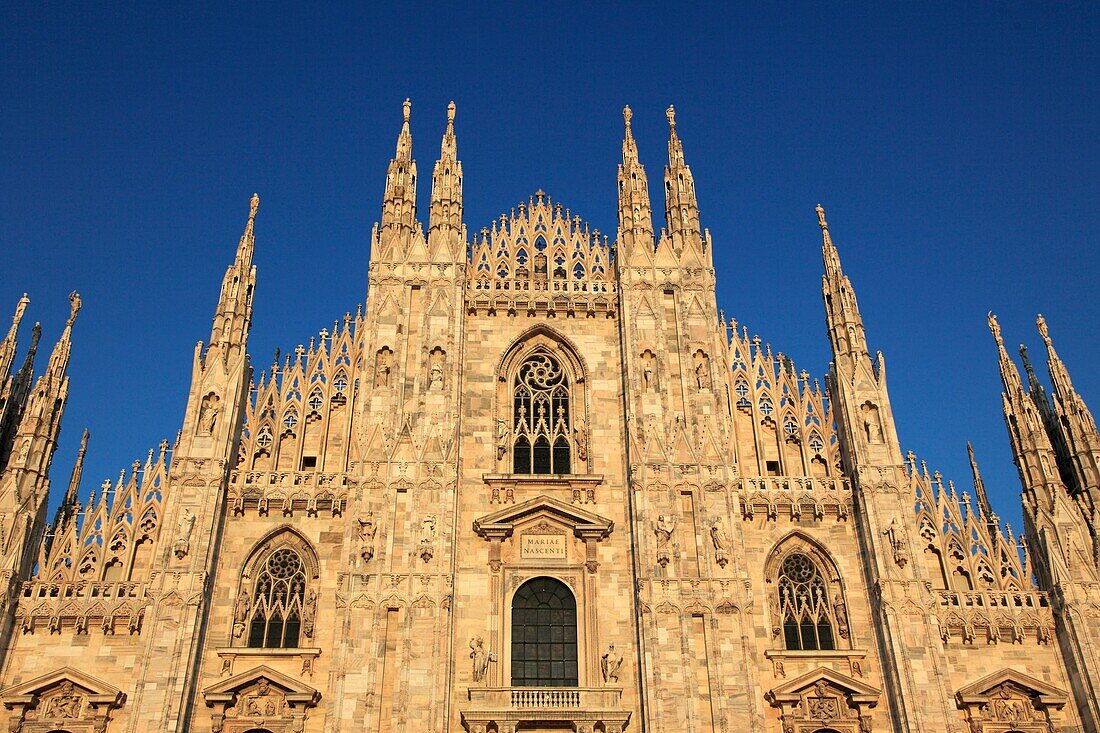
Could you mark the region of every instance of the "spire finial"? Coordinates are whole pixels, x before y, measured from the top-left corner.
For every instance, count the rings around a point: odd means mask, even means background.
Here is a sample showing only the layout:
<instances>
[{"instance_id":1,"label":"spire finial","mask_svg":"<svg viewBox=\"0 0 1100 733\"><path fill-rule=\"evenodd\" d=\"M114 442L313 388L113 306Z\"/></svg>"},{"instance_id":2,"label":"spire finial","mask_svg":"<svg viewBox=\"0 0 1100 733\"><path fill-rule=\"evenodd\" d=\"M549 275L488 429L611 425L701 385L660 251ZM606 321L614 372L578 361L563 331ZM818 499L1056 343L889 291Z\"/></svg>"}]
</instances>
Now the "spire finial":
<instances>
[{"instance_id":1,"label":"spire finial","mask_svg":"<svg viewBox=\"0 0 1100 733\"><path fill-rule=\"evenodd\" d=\"M1048 349L1052 349L1053 346L1046 321L1042 314L1037 314L1036 323L1040 334Z\"/></svg>"},{"instance_id":2,"label":"spire finial","mask_svg":"<svg viewBox=\"0 0 1100 733\"><path fill-rule=\"evenodd\" d=\"M622 113L627 130L629 131L633 114L631 109L629 105L623 107Z\"/></svg>"},{"instance_id":3,"label":"spire finial","mask_svg":"<svg viewBox=\"0 0 1100 733\"><path fill-rule=\"evenodd\" d=\"M822 205L819 203L816 207L816 212L818 217L819 225L823 230L828 230L828 225L825 216L825 211Z\"/></svg>"},{"instance_id":4,"label":"spire finial","mask_svg":"<svg viewBox=\"0 0 1100 733\"><path fill-rule=\"evenodd\" d=\"M456 106L453 100L448 103L447 114L448 122L449 124L453 123L455 118Z\"/></svg>"},{"instance_id":5,"label":"spire finial","mask_svg":"<svg viewBox=\"0 0 1100 733\"><path fill-rule=\"evenodd\" d=\"M254 220L257 214L260 200L257 192L252 194L250 201L249 219Z\"/></svg>"},{"instance_id":6,"label":"spire finial","mask_svg":"<svg viewBox=\"0 0 1100 733\"><path fill-rule=\"evenodd\" d=\"M675 110L673 105L670 105L666 111L666 115L670 127L674 132L676 127L675 114Z\"/></svg>"},{"instance_id":7,"label":"spire finial","mask_svg":"<svg viewBox=\"0 0 1100 733\"><path fill-rule=\"evenodd\" d=\"M989 328L998 346L1003 350L1004 346L1000 327L996 316L990 311L987 315L987 320Z\"/></svg>"},{"instance_id":8,"label":"spire finial","mask_svg":"<svg viewBox=\"0 0 1100 733\"><path fill-rule=\"evenodd\" d=\"M70 307L70 315L67 321L67 327L71 327L75 321L78 314L82 306L82 301L80 296L76 291L72 291L69 295Z\"/></svg>"},{"instance_id":9,"label":"spire finial","mask_svg":"<svg viewBox=\"0 0 1100 733\"><path fill-rule=\"evenodd\" d=\"M403 103L403 120L406 124L410 121L411 111L411 100L408 98L406 98Z\"/></svg>"}]
</instances>

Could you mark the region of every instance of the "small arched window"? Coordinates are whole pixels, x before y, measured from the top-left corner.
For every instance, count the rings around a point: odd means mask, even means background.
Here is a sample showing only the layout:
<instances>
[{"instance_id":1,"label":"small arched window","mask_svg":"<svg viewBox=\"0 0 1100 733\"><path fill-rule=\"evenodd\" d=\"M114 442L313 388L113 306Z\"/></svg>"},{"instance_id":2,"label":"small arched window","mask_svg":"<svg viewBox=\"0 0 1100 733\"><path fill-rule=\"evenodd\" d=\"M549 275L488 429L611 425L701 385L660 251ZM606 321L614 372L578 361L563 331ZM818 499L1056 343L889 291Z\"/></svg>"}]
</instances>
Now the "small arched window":
<instances>
[{"instance_id":1,"label":"small arched window","mask_svg":"<svg viewBox=\"0 0 1100 733\"><path fill-rule=\"evenodd\" d=\"M570 392L568 378L558 361L548 354L540 352L528 357L521 365L515 377L513 399L513 472L520 474L571 474L572 439L570 404Z\"/></svg>"},{"instance_id":2,"label":"small arched window","mask_svg":"<svg viewBox=\"0 0 1100 733\"><path fill-rule=\"evenodd\" d=\"M816 563L807 554L793 553L783 561L778 577L777 591L786 649L791 650L835 650L833 610L829 601L828 584Z\"/></svg>"},{"instance_id":3,"label":"small arched window","mask_svg":"<svg viewBox=\"0 0 1100 733\"><path fill-rule=\"evenodd\" d=\"M303 560L294 550L284 547L272 552L259 567L248 626L248 646L254 648L294 648L299 645L306 591L306 575Z\"/></svg>"},{"instance_id":4,"label":"small arched window","mask_svg":"<svg viewBox=\"0 0 1100 733\"><path fill-rule=\"evenodd\" d=\"M553 578L539 577L526 582L517 591L512 600L511 647L512 686L557 687L576 687L578 683L577 612L575 597L565 584Z\"/></svg>"}]
</instances>

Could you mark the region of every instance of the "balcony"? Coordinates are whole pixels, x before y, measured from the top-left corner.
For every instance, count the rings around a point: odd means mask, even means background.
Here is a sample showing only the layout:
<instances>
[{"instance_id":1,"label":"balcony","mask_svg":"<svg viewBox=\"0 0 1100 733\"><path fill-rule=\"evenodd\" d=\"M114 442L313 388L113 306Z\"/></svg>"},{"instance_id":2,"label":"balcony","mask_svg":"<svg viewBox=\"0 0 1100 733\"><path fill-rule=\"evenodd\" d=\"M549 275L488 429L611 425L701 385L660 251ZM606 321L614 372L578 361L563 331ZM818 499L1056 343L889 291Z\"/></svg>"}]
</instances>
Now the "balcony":
<instances>
[{"instance_id":1,"label":"balcony","mask_svg":"<svg viewBox=\"0 0 1100 733\"><path fill-rule=\"evenodd\" d=\"M463 723L471 733L482 733L491 722L502 732L513 731L518 724L543 722L572 723L576 731L590 731L596 723L602 724L608 733L620 733L625 729L631 713L621 708L622 688L597 688L491 687L487 688L468 688L468 704L462 712Z\"/></svg>"}]
</instances>

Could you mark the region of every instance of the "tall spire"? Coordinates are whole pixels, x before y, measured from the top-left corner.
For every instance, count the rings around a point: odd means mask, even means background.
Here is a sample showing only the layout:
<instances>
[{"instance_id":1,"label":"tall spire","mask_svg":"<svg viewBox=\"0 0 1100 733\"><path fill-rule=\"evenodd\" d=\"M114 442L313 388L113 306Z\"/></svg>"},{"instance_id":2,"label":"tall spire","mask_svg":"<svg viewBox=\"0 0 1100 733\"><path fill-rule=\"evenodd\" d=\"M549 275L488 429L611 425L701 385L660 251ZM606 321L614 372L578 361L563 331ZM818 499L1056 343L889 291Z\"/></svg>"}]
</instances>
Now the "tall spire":
<instances>
[{"instance_id":1,"label":"tall spire","mask_svg":"<svg viewBox=\"0 0 1100 733\"><path fill-rule=\"evenodd\" d=\"M985 518L990 522L996 516L989 501L984 484L975 456L973 448L968 440L967 445L968 456L973 478L973 482L980 510Z\"/></svg>"},{"instance_id":2,"label":"tall spire","mask_svg":"<svg viewBox=\"0 0 1100 733\"><path fill-rule=\"evenodd\" d=\"M71 517L77 504L80 484L84 466L84 462L90 435L89 431L86 427L83 432L79 449L65 494L55 513L53 528L55 532Z\"/></svg>"},{"instance_id":3,"label":"tall spire","mask_svg":"<svg viewBox=\"0 0 1100 733\"><path fill-rule=\"evenodd\" d=\"M1057 408L1064 418L1071 419L1075 417L1080 421L1082 429L1095 433L1097 429L1096 422L1084 401L1074 388L1068 370L1056 351L1049 333L1048 325L1040 313L1035 321L1046 347L1048 359L1048 367Z\"/></svg>"},{"instance_id":4,"label":"tall spire","mask_svg":"<svg viewBox=\"0 0 1100 733\"><path fill-rule=\"evenodd\" d=\"M1005 390L1013 395L1024 392L1020 375L1015 364L1009 356L1005 347L999 323L995 315L991 311L987 316L987 322L996 344L998 351L1000 373Z\"/></svg>"},{"instance_id":5,"label":"tall spire","mask_svg":"<svg viewBox=\"0 0 1100 733\"><path fill-rule=\"evenodd\" d=\"M622 162L618 167L619 243L620 250L627 256L643 252L651 255L654 245L652 215L647 177L644 168L639 161L637 148L631 129L632 111L628 105L623 110L625 129L622 151Z\"/></svg>"},{"instance_id":6,"label":"tall spire","mask_svg":"<svg viewBox=\"0 0 1100 733\"><path fill-rule=\"evenodd\" d=\"M456 106L452 100L447 107L447 125L442 139L440 157L434 166L429 220L428 246L433 260L454 261L465 260L465 235L462 222L463 207L461 162L457 158L457 144L454 125Z\"/></svg>"},{"instance_id":7,"label":"tall spire","mask_svg":"<svg viewBox=\"0 0 1100 733\"><path fill-rule=\"evenodd\" d=\"M17 338L19 326L25 311L30 301L25 292L17 303L11 325L6 336L0 343L0 389L2 389L4 381L9 377L16 353L17 347Z\"/></svg>"},{"instance_id":8,"label":"tall spire","mask_svg":"<svg viewBox=\"0 0 1100 733\"><path fill-rule=\"evenodd\" d=\"M260 201L258 194L254 193L250 199L248 216L244 230L238 245L234 261L227 267L214 319L209 345L211 349L219 347L224 358L244 352L250 326L254 291L256 279L256 269L253 263L255 241L254 226Z\"/></svg>"},{"instance_id":9,"label":"tall spire","mask_svg":"<svg viewBox=\"0 0 1100 733\"><path fill-rule=\"evenodd\" d=\"M46 376L59 380L63 378L67 369L71 355L71 340L72 328L82 305L82 301L78 293L74 291L69 294L70 306L70 314L62 333L51 354L47 367Z\"/></svg>"},{"instance_id":10,"label":"tall spire","mask_svg":"<svg viewBox=\"0 0 1100 733\"><path fill-rule=\"evenodd\" d=\"M843 273L838 252L832 240L823 207L818 203L816 211L822 234L822 254L824 267L823 291L826 307L827 323L835 354L839 358L854 360L870 358L864 327L854 290L848 277Z\"/></svg>"},{"instance_id":11,"label":"tall spire","mask_svg":"<svg viewBox=\"0 0 1100 733\"><path fill-rule=\"evenodd\" d=\"M666 111L670 129L668 148L668 165L665 169L666 209L666 217L668 232L673 239L674 249L680 249L692 241L700 241L701 233L698 208L693 179L690 169L686 163L682 144L678 135L674 109L671 105Z\"/></svg>"},{"instance_id":12,"label":"tall spire","mask_svg":"<svg viewBox=\"0 0 1100 733\"><path fill-rule=\"evenodd\" d=\"M386 244L395 233L402 231L411 231L415 228L416 206L416 165L412 157L412 138L410 129L411 101L407 98L402 107L403 121L397 140L395 155L388 167L380 227L380 233Z\"/></svg>"}]
</instances>

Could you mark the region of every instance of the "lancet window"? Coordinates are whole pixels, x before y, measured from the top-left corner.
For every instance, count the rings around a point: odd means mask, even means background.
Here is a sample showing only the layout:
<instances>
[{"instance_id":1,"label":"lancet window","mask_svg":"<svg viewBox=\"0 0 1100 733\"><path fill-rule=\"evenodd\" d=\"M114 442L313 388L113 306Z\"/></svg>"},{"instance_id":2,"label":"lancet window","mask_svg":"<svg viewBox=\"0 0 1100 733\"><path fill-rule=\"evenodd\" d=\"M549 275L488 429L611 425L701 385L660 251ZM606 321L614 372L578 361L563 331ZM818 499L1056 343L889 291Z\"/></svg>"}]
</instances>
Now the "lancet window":
<instances>
[{"instance_id":1,"label":"lancet window","mask_svg":"<svg viewBox=\"0 0 1100 733\"><path fill-rule=\"evenodd\" d=\"M262 546L246 564L239 593L234 608L234 635L243 645L253 648L295 648L301 646L302 638L313 638L317 601L317 589L311 585L317 576L316 559L305 540L292 531L283 531Z\"/></svg>"},{"instance_id":2,"label":"lancet window","mask_svg":"<svg viewBox=\"0 0 1100 733\"><path fill-rule=\"evenodd\" d=\"M835 648L834 625L834 613L829 598L829 585L822 571L810 556L796 552L787 556L781 565L776 585L778 596L778 607L785 645L788 650L831 650Z\"/></svg>"},{"instance_id":3,"label":"lancet window","mask_svg":"<svg viewBox=\"0 0 1100 733\"><path fill-rule=\"evenodd\" d=\"M515 377L513 396L513 471L520 474L571 474L571 462L574 446L571 414L569 378L559 362L547 353L538 352L528 357L521 365Z\"/></svg>"}]
</instances>

